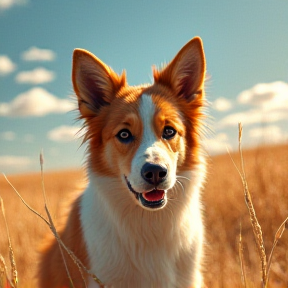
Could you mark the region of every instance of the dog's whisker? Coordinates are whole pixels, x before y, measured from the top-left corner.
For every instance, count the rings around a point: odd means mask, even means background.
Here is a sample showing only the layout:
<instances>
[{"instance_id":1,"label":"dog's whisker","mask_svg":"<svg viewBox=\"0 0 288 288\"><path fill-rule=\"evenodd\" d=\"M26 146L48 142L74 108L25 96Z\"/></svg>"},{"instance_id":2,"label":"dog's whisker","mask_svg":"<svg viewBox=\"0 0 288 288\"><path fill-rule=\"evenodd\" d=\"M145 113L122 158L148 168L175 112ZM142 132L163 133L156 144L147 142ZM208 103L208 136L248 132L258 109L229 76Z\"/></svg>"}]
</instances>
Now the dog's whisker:
<instances>
[{"instance_id":1,"label":"dog's whisker","mask_svg":"<svg viewBox=\"0 0 288 288\"><path fill-rule=\"evenodd\" d=\"M172 197L174 196L166 198L170 201L177 202L182 202L176 197Z\"/></svg>"},{"instance_id":2,"label":"dog's whisker","mask_svg":"<svg viewBox=\"0 0 288 288\"><path fill-rule=\"evenodd\" d=\"M168 195L167 193L167 199L169 200L173 200L178 198L174 196L177 196L176 191L177 191L175 186L173 186L169 191Z\"/></svg>"},{"instance_id":3,"label":"dog's whisker","mask_svg":"<svg viewBox=\"0 0 288 288\"><path fill-rule=\"evenodd\" d=\"M185 195L185 190L183 185L180 180L176 180L176 183L179 184L182 189L182 194Z\"/></svg>"},{"instance_id":4,"label":"dog's whisker","mask_svg":"<svg viewBox=\"0 0 288 288\"><path fill-rule=\"evenodd\" d=\"M191 181L191 179L187 177L178 175L176 175L176 178L186 179L185 180Z\"/></svg>"},{"instance_id":5,"label":"dog's whisker","mask_svg":"<svg viewBox=\"0 0 288 288\"><path fill-rule=\"evenodd\" d=\"M171 199L177 199L177 189L176 185L179 183L175 182L175 184L171 189L172 195L168 194L170 195L171 198L171 196L174 197L174 196L176 197Z\"/></svg>"}]
</instances>

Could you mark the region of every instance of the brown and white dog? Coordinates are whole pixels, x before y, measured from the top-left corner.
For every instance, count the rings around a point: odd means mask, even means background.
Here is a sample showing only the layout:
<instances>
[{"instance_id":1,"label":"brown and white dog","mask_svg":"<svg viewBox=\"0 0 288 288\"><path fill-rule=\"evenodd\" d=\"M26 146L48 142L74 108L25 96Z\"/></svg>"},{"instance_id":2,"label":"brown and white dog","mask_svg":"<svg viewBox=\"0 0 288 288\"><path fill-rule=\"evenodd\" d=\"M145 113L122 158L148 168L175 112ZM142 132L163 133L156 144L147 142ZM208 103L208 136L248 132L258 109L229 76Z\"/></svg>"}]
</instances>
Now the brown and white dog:
<instances>
[{"instance_id":1,"label":"brown and white dog","mask_svg":"<svg viewBox=\"0 0 288 288\"><path fill-rule=\"evenodd\" d=\"M74 50L72 79L79 106L80 116L85 122L86 131L85 140L88 144L87 169L89 184L83 194L73 203L66 226L60 234L63 241L93 274L97 276L106 287L120 288L179 288L202 287L201 265L203 238L203 228L201 213L200 191L205 178L205 162L201 156L200 141L200 133L203 128L205 61L201 38L196 37L189 41L169 64L160 70L154 69L154 81L153 85L128 86L124 72L121 77L90 52L80 49ZM41 288L56 288L71 287L56 239L47 244L41 257L39 272L39 284ZM66 255L69 270L75 287L85 287L78 268ZM85 280L88 288L101 287L88 276Z\"/></svg>"}]
</instances>

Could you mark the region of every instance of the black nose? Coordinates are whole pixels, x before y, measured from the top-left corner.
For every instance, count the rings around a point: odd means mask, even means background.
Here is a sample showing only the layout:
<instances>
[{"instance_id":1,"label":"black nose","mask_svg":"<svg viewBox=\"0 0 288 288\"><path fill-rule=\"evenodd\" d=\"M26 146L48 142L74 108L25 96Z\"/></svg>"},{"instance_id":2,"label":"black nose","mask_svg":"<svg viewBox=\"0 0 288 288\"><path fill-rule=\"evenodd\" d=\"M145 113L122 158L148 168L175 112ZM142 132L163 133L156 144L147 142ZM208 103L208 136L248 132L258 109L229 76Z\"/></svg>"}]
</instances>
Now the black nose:
<instances>
[{"instance_id":1,"label":"black nose","mask_svg":"<svg viewBox=\"0 0 288 288\"><path fill-rule=\"evenodd\" d=\"M147 163L145 164L144 164L141 170L141 175L145 181L156 186L165 180L165 179L167 175L167 169L164 167L160 165L156 164Z\"/></svg>"}]
</instances>

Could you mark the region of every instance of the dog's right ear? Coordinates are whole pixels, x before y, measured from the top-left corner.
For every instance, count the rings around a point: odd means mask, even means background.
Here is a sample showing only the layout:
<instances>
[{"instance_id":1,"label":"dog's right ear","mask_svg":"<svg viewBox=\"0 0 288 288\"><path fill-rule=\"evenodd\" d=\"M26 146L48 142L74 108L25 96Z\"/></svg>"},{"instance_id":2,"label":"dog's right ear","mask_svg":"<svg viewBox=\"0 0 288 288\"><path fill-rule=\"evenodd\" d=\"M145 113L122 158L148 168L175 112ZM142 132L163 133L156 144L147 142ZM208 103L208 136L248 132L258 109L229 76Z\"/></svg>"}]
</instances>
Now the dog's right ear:
<instances>
[{"instance_id":1,"label":"dog's right ear","mask_svg":"<svg viewBox=\"0 0 288 288\"><path fill-rule=\"evenodd\" d=\"M101 107L110 104L118 90L122 87L126 85L126 77L124 72L120 76L116 73L99 59L91 53L82 49L75 49L73 55L72 79L74 90L77 96L79 110L83 118L89 117L97 115Z\"/></svg>"}]
</instances>

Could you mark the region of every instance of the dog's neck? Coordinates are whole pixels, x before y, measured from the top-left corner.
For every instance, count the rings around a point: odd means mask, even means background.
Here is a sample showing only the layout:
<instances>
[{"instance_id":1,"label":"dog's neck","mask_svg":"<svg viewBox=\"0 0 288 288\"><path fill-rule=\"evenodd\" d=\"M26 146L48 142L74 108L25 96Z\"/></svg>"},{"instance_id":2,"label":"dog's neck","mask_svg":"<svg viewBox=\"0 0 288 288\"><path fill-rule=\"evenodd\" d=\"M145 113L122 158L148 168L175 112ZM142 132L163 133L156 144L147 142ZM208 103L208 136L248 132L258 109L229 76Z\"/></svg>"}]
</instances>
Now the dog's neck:
<instances>
[{"instance_id":1,"label":"dog's neck","mask_svg":"<svg viewBox=\"0 0 288 288\"><path fill-rule=\"evenodd\" d=\"M133 265L137 265L137 270L141 271L149 277L161 275L161 266L164 270L165 262L170 261L174 263L174 258L182 252L178 250L187 248L173 245L174 241L179 242L183 238L188 250L193 238L196 229L201 229L201 214L199 204L199 194L204 178L205 165L200 164L194 171L187 171L178 174L181 184L177 184L168 192L168 204L163 209L156 211L148 211L138 205L123 181L120 179L98 176L90 172L90 184L82 196L81 203L81 219L84 237L86 242L92 271L104 282L113 280L120 281L122 275L129 274L129 269L133 269ZM172 271L170 283L175 281ZM153 257L154 253L161 254L161 257ZM120 271L112 275L109 271ZM156 275L154 269L160 272ZM154 259L161 259L159 263ZM107 269L107 262L111 269Z\"/></svg>"}]
</instances>

